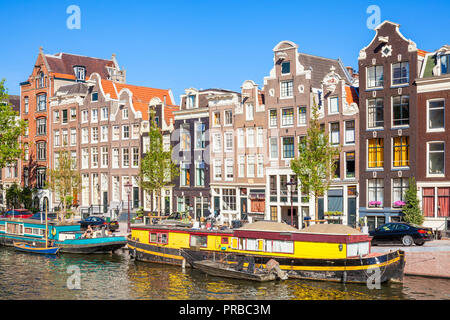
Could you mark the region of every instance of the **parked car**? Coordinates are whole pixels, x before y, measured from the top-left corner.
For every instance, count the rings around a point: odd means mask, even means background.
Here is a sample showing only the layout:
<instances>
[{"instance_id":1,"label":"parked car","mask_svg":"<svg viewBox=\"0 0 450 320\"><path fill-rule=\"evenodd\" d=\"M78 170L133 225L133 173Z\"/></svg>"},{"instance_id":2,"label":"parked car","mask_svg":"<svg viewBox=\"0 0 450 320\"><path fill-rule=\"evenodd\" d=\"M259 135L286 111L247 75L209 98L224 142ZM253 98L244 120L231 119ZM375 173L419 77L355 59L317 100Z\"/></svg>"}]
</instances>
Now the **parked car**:
<instances>
[{"instance_id":1,"label":"parked car","mask_svg":"<svg viewBox=\"0 0 450 320\"><path fill-rule=\"evenodd\" d=\"M42 220L40 219L45 220L45 212L38 212L32 215L31 219ZM47 220L53 220L57 219L57 214L55 213L47 213Z\"/></svg>"},{"instance_id":2,"label":"parked car","mask_svg":"<svg viewBox=\"0 0 450 320\"><path fill-rule=\"evenodd\" d=\"M32 217L34 215L29 210L25 209L13 209L4 213L3 217L6 218L16 218L27 219Z\"/></svg>"},{"instance_id":3,"label":"parked car","mask_svg":"<svg viewBox=\"0 0 450 320\"><path fill-rule=\"evenodd\" d=\"M119 225L117 221L112 221L108 223L104 218L100 217L90 216L83 220L77 222L80 223L82 229L86 229L89 225L92 227L96 226L105 227L110 230L113 231L117 230L119 227Z\"/></svg>"},{"instance_id":4,"label":"parked car","mask_svg":"<svg viewBox=\"0 0 450 320\"><path fill-rule=\"evenodd\" d=\"M388 223L381 226L375 230L369 232L369 235L373 237L372 241L372 245L380 244L395 243L400 243L406 246L410 246L415 244L419 246L423 245L427 241L429 241L433 239L432 229L418 226L413 224L405 223Z\"/></svg>"}]
</instances>

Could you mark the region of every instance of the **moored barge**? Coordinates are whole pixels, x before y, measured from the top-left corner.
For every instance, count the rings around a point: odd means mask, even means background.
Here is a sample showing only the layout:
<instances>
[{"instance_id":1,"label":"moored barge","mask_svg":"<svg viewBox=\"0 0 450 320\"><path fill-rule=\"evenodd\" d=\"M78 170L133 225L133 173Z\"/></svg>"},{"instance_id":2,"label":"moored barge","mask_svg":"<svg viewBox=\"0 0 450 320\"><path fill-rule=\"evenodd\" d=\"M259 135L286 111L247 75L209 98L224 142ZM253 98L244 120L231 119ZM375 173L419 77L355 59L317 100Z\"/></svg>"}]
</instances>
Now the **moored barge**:
<instances>
[{"instance_id":1,"label":"moored barge","mask_svg":"<svg viewBox=\"0 0 450 320\"><path fill-rule=\"evenodd\" d=\"M370 243L371 237L347 226L330 224L314 225L302 230L295 229L286 224L266 221L260 221L255 223L247 224L238 229L225 231L212 231L155 225L151 226L133 226L131 236L128 242L129 250L135 259L144 261L182 265L187 262L192 267L195 261L213 259L224 260L231 264L236 264L242 256L253 257L256 265L263 268L271 258L278 262L282 270L288 272L289 278L294 278L342 282L365 283L373 280L381 282L403 280L404 260L404 252L400 250L383 254L377 253L370 253Z\"/></svg>"}]
</instances>

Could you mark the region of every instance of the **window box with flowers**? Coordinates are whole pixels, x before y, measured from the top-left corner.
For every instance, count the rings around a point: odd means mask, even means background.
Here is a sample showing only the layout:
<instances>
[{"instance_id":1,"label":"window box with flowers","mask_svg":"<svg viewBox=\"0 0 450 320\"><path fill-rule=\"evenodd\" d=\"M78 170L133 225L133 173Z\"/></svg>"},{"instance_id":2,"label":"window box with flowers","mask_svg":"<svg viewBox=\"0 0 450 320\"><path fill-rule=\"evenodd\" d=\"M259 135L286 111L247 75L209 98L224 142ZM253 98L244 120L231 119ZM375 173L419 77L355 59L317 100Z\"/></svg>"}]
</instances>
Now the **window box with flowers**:
<instances>
[{"instance_id":1,"label":"window box with flowers","mask_svg":"<svg viewBox=\"0 0 450 320\"><path fill-rule=\"evenodd\" d=\"M369 203L369 207L372 208L381 208L382 202L380 201L370 201Z\"/></svg>"},{"instance_id":2,"label":"window box with flowers","mask_svg":"<svg viewBox=\"0 0 450 320\"><path fill-rule=\"evenodd\" d=\"M401 208L406 205L406 202L402 201L395 201L393 205L394 208Z\"/></svg>"},{"instance_id":3,"label":"window box with flowers","mask_svg":"<svg viewBox=\"0 0 450 320\"><path fill-rule=\"evenodd\" d=\"M342 222L342 220L343 212L337 211L329 211L324 213L325 219L328 220L328 223L341 224Z\"/></svg>"}]
</instances>

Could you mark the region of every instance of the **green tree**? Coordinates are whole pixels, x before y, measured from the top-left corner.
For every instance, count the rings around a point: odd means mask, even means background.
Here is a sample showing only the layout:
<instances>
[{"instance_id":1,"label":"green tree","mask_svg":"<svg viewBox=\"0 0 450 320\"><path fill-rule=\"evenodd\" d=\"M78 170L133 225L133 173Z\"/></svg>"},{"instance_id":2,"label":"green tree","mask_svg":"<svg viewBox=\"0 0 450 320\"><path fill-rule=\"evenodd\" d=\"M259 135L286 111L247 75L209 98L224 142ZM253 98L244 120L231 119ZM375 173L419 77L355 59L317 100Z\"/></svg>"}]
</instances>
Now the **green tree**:
<instances>
[{"instance_id":1,"label":"green tree","mask_svg":"<svg viewBox=\"0 0 450 320\"><path fill-rule=\"evenodd\" d=\"M164 150L163 137L161 132L154 120L154 111L151 110L150 118L149 135L150 144L145 156L142 160L140 166L140 185L142 189L152 196L156 194L157 206L157 211L160 216L161 214L161 192L163 188L173 185L173 179L177 177L179 173L177 166L172 160L172 146L168 150Z\"/></svg>"},{"instance_id":2,"label":"green tree","mask_svg":"<svg viewBox=\"0 0 450 320\"><path fill-rule=\"evenodd\" d=\"M416 182L414 177L409 179L409 185L406 191L405 196L405 204L402 211L403 215L403 220L406 222L415 224L420 226L424 222L424 218L422 212L420 208L419 200L417 196L417 187Z\"/></svg>"},{"instance_id":3,"label":"green tree","mask_svg":"<svg viewBox=\"0 0 450 320\"><path fill-rule=\"evenodd\" d=\"M10 187L6 189L6 201L7 207L13 209L20 208L20 206L21 200L20 202L21 194L21 188L15 183L10 186Z\"/></svg>"},{"instance_id":4,"label":"green tree","mask_svg":"<svg viewBox=\"0 0 450 320\"><path fill-rule=\"evenodd\" d=\"M328 135L321 128L319 122L319 109L314 98L313 103L312 114L307 131L307 135L299 142L299 156L291 161L291 168L300 181L302 190L315 198L315 216L318 217L318 198L324 194L326 190L328 190L336 168L336 158L339 154L339 148L331 146Z\"/></svg>"},{"instance_id":5,"label":"green tree","mask_svg":"<svg viewBox=\"0 0 450 320\"><path fill-rule=\"evenodd\" d=\"M66 146L61 150L60 150L57 163L54 169L48 169L48 176L46 184L48 188L52 191L61 199L62 209L58 213L58 221L64 221L69 212L68 209L70 206L70 199L73 199L73 193L80 191L81 179L79 171L76 167L75 160L71 158L71 155Z\"/></svg>"},{"instance_id":6,"label":"green tree","mask_svg":"<svg viewBox=\"0 0 450 320\"><path fill-rule=\"evenodd\" d=\"M5 79L0 81L0 159L0 168L6 167L9 164L13 163L22 157L23 151L19 139L20 136L24 134L27 123L23 120L18 119L19 115L16 111L15 112L9 102L9 96L7 90L4 85Z\"/></svg>"}]
</instances>

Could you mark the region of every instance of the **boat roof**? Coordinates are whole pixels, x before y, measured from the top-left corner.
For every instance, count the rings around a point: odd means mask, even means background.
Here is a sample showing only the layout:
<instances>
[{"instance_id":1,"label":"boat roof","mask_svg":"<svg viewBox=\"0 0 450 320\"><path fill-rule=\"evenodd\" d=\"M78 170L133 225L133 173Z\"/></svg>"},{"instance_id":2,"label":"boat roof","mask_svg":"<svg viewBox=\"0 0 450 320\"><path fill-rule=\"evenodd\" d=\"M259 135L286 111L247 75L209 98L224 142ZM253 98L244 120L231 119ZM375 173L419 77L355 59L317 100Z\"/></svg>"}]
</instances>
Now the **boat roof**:
<instances>
[{"instance_id":1,"label":"boat roof","mask_svg":"<svg viewBox=\"0 0 450 320\"><path fill-rule=\"evenodd\" d=\"M285 223L281 223L272 221L256 221L258 222L250 223L246 224L240 228L234 230L239 231L254 231L265 232L263 231L270 232L283 232L298 233L301 231Z\"/></svg>"},{"instance_id":2,"label":"boat roof","mask_svg":"<svg viewBox=\"0 0 450 320\"><path fill-rule=\"evenodd\" d=\"M3 221L11 223L25 223L39 225L45 226L45 219L43 219L42 224L40 220L40 219L19 218L11 219L13 218L0 218L0 221ZM75 223L65 222L58 222L54 220L49 220L48 223L49 226L54 226L58 227L63 226L79 226L79 224L74 222Z\"/></svg>"},{"instance_id":3,"label":"boat roof","mask_svg":"<svg viewBox=\"0 0 450 320\"><path fill-rule=\"evenodd\" d=\"M337 224L315 224L301 230L301 233L314 233L329 234L350 235L363 235L363 233L359 231L358 230L345 225Z\"/></svg>"}]
</instances>

